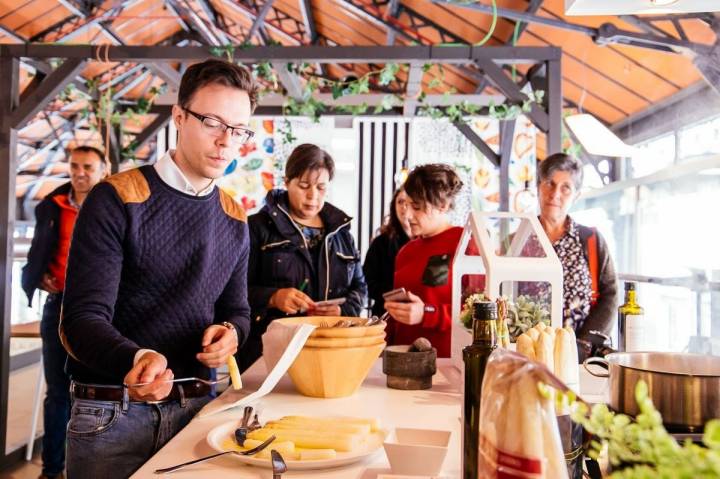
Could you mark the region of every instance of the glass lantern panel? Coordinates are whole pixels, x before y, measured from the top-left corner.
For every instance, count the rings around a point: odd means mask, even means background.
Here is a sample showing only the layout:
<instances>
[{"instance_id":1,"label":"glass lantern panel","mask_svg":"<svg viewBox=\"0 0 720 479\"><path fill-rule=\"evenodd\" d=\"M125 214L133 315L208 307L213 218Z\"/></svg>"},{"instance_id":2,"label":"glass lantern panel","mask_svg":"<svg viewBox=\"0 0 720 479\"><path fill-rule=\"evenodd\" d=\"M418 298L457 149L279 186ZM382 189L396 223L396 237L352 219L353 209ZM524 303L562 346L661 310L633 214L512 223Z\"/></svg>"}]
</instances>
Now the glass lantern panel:
<instances>
[{"instance_id":1,"label":"glass lantern panel","mask_svg":"<svg viewBox=\"0 0 720 479\"><path fill-rule=\"evenodd\" d=\"M495 255L501 257L513 257L544 258L546 255L536 234L531 227L530 223L527 219L519 218L513 218L497 217L489 216L485 224L490 241L492 247Z\"/></svg>"}]
</instances>

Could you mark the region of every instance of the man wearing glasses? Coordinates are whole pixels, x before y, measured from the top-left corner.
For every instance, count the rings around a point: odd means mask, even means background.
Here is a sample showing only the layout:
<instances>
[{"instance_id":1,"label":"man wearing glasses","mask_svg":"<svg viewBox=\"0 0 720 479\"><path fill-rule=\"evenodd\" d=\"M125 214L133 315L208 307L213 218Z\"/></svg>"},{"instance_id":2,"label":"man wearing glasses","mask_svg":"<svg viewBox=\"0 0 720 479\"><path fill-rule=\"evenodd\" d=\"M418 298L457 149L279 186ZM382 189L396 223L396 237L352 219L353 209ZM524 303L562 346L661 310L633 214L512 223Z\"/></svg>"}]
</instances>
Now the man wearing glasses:
<instances>
[{"instance_id":1,"label":"man wearing glasses","mask_svg":"<svg viewBox=\"0 0 720 479\"><path fill-rule=\"evenodd\" d=\"M156 164L123 172L98 185L88 197L77 220L69 257L60 336L70 356L68 364L73 402L68 430L67 477L128 477L168 441L210 400L211 387L197 379L214 378L212 369L222 365L246 338L250 327L246 279L249 239L244 210L214 184L241 147L254 134L247 126L257 98L256 84L246 69L224 61L210 60L191 66L183 75L172 117L178 132L177 149L166 153Z\"/></svg>"}]
</instances>

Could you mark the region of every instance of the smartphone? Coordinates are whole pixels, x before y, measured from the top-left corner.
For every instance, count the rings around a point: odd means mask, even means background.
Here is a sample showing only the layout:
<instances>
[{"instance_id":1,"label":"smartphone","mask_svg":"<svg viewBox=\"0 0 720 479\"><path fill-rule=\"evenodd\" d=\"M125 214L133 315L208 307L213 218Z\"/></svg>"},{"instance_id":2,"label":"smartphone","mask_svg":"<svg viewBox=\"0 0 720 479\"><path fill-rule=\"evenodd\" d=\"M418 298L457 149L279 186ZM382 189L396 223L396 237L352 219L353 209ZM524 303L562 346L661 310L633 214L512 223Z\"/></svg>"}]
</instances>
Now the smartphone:
<instances>
[{"instance_id":1,"label":"smartphone","mask_svg":"<svg viewBox=\"0 0 720 479\"><path fill-rule=\"evenodd\" d=\"M334 305L338 305L338 306L343 304L346 302L346 298L342 297L343 298L338 298L332 299L325 301L321 301L315 302L315 306L318 307L322 307Z\"/></svg>"},{"instance_id":2,"label":"smartphone","mask_svg":"<svg viewBox=\"0 0 720 479\"><path fill-rule=\"evenodd\" d=\"M389 291L383 294L384 301L401 302L410 302L411 300L405 288L400 288Z\"/></svg>"}]
</instances>

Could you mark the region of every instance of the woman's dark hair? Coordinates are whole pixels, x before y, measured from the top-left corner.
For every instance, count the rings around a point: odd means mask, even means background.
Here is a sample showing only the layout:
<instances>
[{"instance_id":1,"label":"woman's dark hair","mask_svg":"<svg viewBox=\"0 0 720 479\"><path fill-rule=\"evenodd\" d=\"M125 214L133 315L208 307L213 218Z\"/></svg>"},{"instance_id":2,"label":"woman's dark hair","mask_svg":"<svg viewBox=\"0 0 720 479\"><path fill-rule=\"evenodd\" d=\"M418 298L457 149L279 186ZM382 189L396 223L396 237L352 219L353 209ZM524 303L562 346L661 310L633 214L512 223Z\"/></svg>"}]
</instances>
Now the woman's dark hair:
<instances>
[{"instance_id":1,"label":"woman's dark hair","mask_svg":"<svg viewBox=\"0 0 720 479\"><path fill-rule=\"evenodd\" d=\"M572 176L572 180L576 190L581 190L583 181L583 166L579 160L569 155L562 153L555 153L539 163L538 168L538 183L548 179L557 171L569 172Z\"/></svg>"},{"instance_id":2,"label":"woman's dark hair","mask_svg":"<svg viewBox=\"0 0 720 479\"><path fill-rule=\"evenodd\" d=\"M454 206L454 198L464 185L460 178L452 167L442 164L427 164L416 167L412 170L408 176L403 186L404 189L411 200L424 206L428 204L432 205L438 208L448 205L452 209Z\"/></svg>"},{"instance_id":3,"label":"woman's dark hair","mask_svg":"<svg viewBox=\"0 0 720 479\"><path fill-rule=\"evenodd\" d=\"M196 91L209 84L217 84L238 89L247 92L253 112L257 104L258 87L251 73L244 67L225 61L217 59L209 59L202 62L191 65L182 76L178 93L178 105L184 108L188 107Z\"/></svg>"},{"instance_id":4,"label":"woman's dark hair","mask_svg":"<svg viewBox=\"0 0 720 479\"><path fill-rule=\"evenodd\" d=\"M329 179L333 180L335 167L333 158L324 150L313 144L301 144L294 149L288 158L285 168L285 177L287 182L295 178L300 178L308 171L316 171L322 169L326 169L329 174Z\"/></svg>"},{"instance_id":5,"label":"woman's dark hair","mask_svg":"<svg viewBox=\"0 0 720 479\"><path fill-rule=\"evenodd\" d=\"M398 217L395 203L400 193L404 192L404 187L399 187L393 194L389 207L389 212L384 223L380 229L380 234L388 236L393 239L399 237L407 236Z\"/></svg>"}]
</instances>

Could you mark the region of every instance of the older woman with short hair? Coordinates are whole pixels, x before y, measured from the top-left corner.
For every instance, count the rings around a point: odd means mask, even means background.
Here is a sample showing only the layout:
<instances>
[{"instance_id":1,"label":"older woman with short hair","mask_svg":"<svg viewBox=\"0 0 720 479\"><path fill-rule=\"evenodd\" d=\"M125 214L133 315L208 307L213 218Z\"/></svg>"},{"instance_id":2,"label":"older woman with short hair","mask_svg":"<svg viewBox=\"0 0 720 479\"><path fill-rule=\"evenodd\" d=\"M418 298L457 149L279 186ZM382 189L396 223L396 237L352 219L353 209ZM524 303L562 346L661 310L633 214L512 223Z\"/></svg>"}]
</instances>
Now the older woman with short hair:
<instances>
[{"instance_id":1,"label":"older woman with short hair","mask_svg":"<svg viewBox=\"0 0 720 479\"><path fill-rule=\"evenodd\" d=\"M617 278L607 244L597 229L578 224L567 213L579 196L583 179L582 163L567 154L558 153L550 156L540 163L538 169L538 186L540 213L539 220L559 258L563 269L563 321L574 328L578 338L585 339L591 331L596 330L607 334L611 332L617 306Z\"/></svg>"}]
</instances>

